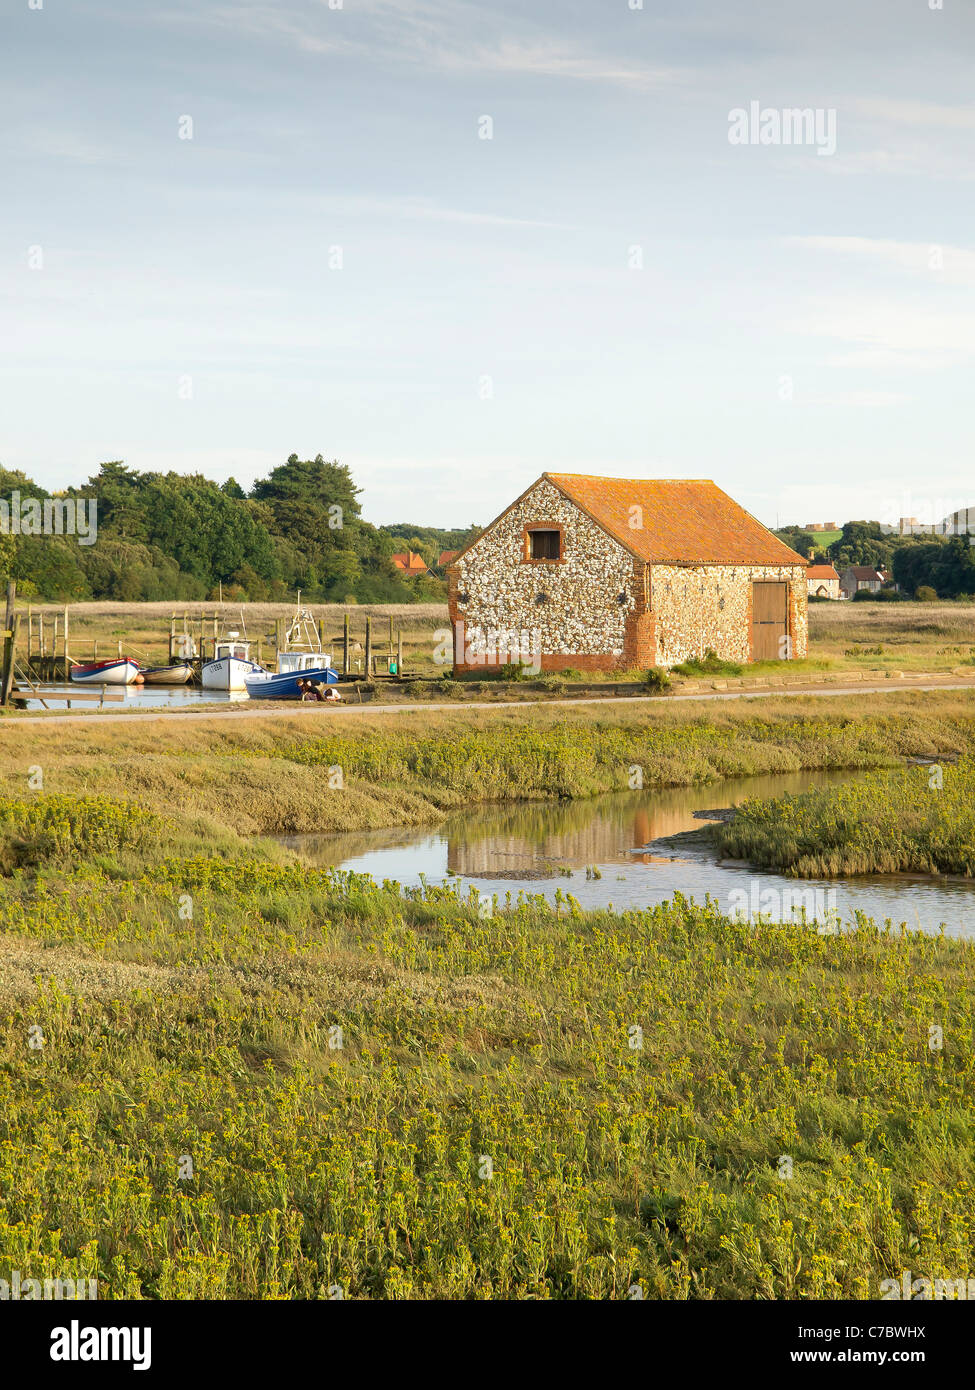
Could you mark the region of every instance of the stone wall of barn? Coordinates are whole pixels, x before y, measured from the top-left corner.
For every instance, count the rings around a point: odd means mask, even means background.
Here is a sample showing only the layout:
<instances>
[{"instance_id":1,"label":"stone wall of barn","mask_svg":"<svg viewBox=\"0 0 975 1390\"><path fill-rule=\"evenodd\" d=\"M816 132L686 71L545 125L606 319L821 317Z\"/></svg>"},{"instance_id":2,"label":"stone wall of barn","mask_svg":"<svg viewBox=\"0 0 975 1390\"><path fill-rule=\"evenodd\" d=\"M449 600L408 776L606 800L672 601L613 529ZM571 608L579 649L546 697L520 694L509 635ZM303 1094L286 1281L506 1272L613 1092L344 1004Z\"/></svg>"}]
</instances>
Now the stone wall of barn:
<instances>
[{"instance_id":1,"label":"stone wall of barn","mask_svg":"<svg viewBox=\"0 0 975 1390\"><path fill-rule=\"evenodd\" d=\"M805 567L719 566L692 567L652 565L650 578L651 604L656 623L656 663L665 667L703 655L712 648L720 659L745 663L751 661L752 581L785 581L789 586L789 626L793 660L806 657L808 645L806 574Z\"/></svg>"},{"instance_id":2,"label":"stone wall of barn","mask_svg":"<svg viewBox=\"0 0 975 1390\"><path fill-rule=\"evenodd\" d=\"M508 639L498 635L517 633L517 642L538 653L541 669L610 669L616 666L649 664L653 622L647 615L647 569L544 478L493 526L449 570L449 610L455 633L455 670L472 672L509 660ZM525 528L547 524L562 531L561 560L525 562ZM463 622L463 651L456 636L459 621Z\"/></svg>"},{"instance_id":3,"label":"stone wall of barn","mask_svg":"<svg viewBox=\"0 0 975 1390\"><path fill-rule=\"evenodd\" d=\"M519 660L544 671L565 669L602 670L671 666L712 649L724 660L751 661L752 581L779 580L789 584L789 627L795 659L807 655L806 576L805 567L679 566L646 565L617 542L547 480L543 479L502 517L448 570L450 618L455 637L454 668L461 675ZM562 555L559 561L525 561L525 532L534 525L562 530Z\"/></svg>"}]
</instances>

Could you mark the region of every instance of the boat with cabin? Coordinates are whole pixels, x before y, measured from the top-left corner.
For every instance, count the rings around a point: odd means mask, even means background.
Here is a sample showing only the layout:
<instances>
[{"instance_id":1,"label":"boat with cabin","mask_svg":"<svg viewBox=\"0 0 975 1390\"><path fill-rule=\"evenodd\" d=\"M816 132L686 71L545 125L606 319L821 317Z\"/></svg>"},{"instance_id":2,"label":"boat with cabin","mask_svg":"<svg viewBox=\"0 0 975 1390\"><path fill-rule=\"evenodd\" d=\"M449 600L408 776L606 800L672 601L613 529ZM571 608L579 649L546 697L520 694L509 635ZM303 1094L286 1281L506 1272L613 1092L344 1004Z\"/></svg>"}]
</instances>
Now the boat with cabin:
<instances>
[{"instance_id":1,"label":"boat with cabin","mask_svg":"<svg viewBox=\"0 0 975 1390\"><path fill-rule=\"evenodd\" d=\"M213 657L202 664L201 681L203 688L230 691L244 691L247 677L268 674L265 669L250 658L250 642L240 640L238 631L231 631L226 638L215 641Z\"/></svg>"},{"instance_id":2,"label":"boat with cabin","mask_svg":"<svg viewBox=\"0 0 975 1390\"><path fill-rule=\"evenodd\" d=\"M245 677L244 684L249 698L266 699L300 699L299 680L330 685L337 684L339 678L331 663L331 655L322 649L320 637L311 613L305 609L298 609L285 637L285 649L277 652L276 671L254 673Z\"/></svg>"}]
</instances>

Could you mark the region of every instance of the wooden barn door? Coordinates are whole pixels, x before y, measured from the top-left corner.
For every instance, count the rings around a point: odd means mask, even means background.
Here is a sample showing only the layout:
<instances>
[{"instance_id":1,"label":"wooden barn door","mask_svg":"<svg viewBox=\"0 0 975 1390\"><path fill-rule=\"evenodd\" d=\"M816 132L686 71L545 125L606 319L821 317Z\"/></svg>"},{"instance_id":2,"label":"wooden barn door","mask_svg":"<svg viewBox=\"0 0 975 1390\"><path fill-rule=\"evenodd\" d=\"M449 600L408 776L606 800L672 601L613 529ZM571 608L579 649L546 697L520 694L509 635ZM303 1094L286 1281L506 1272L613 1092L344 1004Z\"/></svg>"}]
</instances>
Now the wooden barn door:
<instances>
[{"instance_id":1,"label":"wooden barn door","mask_svg":"<svg viewBox=\"0 0 975 1390\"><path fill-rule=\"evenodd\" d=\"M782 660L788 645L779 641L788 634L788 602L787 583L763 581L752 584L752 661Z\"/></svg>"}]
</instances>

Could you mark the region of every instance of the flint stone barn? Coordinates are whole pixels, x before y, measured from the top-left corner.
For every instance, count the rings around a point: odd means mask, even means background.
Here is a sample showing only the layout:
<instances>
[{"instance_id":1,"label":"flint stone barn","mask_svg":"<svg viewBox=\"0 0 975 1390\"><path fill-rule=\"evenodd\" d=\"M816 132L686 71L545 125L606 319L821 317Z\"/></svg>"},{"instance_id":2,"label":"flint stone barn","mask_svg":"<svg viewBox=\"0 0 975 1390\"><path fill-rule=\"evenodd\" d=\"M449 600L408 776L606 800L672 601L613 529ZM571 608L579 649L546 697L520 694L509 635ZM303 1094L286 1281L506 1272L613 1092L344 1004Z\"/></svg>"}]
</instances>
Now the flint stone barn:
<instances>
[{"instance_id":1,"label":"flint stone barn","mask_svg":"<svg viewBox=\"0 0 975 1390\"><path fill-rule=\"evenodd\" d=\"M673 665L713 650L720 658L740 662L805 657L807 650L807 563L710 481L620 479L546 472L460 553L448 569L455 673L474 672L519 659L547 671L565 669L604 670Z\"/></svg>"}]
</instances>

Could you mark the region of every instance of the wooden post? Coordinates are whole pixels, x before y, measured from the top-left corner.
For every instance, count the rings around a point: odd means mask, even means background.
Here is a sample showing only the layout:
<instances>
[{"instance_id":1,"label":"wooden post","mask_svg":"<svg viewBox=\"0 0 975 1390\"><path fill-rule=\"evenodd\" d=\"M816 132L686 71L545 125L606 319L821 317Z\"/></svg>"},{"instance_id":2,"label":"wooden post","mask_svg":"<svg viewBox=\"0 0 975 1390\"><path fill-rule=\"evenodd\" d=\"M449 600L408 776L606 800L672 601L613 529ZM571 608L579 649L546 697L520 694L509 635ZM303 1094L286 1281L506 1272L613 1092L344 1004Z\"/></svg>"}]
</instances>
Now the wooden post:
<instances>
[{"instance_id":1,"label":"wooden post","mask_svg":"<svg viewBox=\"0 0 975 1390\"><path fill-rule=\"evenodd\" d=\"M21 615L15 612L13 616L11 634L9 641L10 654L9 659L9 669L4 672L3 698L3 704L9 704L15 672L15 661L16 645Z\"/></svg>"},{"instance_id":2,"label":"wooden post","mask_svg":"<svg viewBox=\"0 0 975 1390\"><path fill-rule=\"evenodd\" d=\"M174 660L175 636L175 612L171 612L171 619L169 641L169 648L168 663L172 664Z\"/></svg>"},{"instance_id":3,"label":"wooden post","mask_svg":"<svg viewBox=\"0 0 975 1390\"><path fill-rule=\"evenodd\" d=\"M204 632L205 614L201 609L200 630L199 655L202 659L204 647Z\"/></svg>"},{"instance_id":4,"label":"wooden post","mask_svg":"<svg viewBox=\"0 0 975 1390\"><path fill-rule=\"evenodd\" d=\"M325 640L325 630L324 619L320 618L317 625L319 644L319 650L324 650Z\"/></svg>"},{"instance_id":5,"label":"wooden post","mask_svg":"<svg viewBox=\"0 0 975 1390\"><path fill-rule=\"evenodd\" d=\"M68 605L65 605L64 614L64 671L65 679L69 679L70 673L69 632L69 610Z\"/></svg>"},{"instance_id":6,"label":"wooden post","mask_svg":"<svg viewBox=\"0 0 975 1390\"><path fill-rule=\"evenodd\" d=\"M397 659L397 674L398 678L402 678L403 672L403 637L402 628L400 628L398 634Z\"/></svg>"},{"instance_id":7,"label":"wooden post","mask_svg":"<svg viewBox=\"0 0 975 1390\"><path fill-rule=\"evenodd\" d=\"M349 671L349 617L347 612L344 617L343 652L343 675L348 677Z\"/></svg>"},{"instance_id":8,"label":"wooden post","mask_svg":"<svg viewBox=\"0 0 975 1390\"><path fill-rule=\"evenodd\" d=\"M10 580L6 587L6 603L4 629L2 677L0 681L0 704L6 706L9 702L14 670L14 648L16 629L15 609L16 589L16 581Z\"/></svg>"},{"instance_id":9,"label":"wooden post","mask_svg":"<svg viewBox=\"0 0 975 1390\"><path fill-rule=\"evenodd\" d=\"M39 612L38 617L38 638L39 656L43 659L46 654L45 649L44 627L43 612Z\"/></svg>"},{"instance_id":10,"label":"wooden post","mask_svg":"<svg viewBox=\"0 0 975 1390\"><path fill-rule=\"evenodd\" d=\"M365 677L370 680L372 659L372 619L368 615L365 620L365 648L364 659Z\"/></svg>"},{"instance_id":11,"label":"wooden post","mask_svg":"<svg viewBox=\"0 0 975 1390\"><path fill-rule=\"evenodd\" d=\"M27 615L28 628L27 643L27 656L28 664L30 664L32 656L32 638L33 634L32 613L32 606L28 602Z\"/></svg>"}]
</instances>

